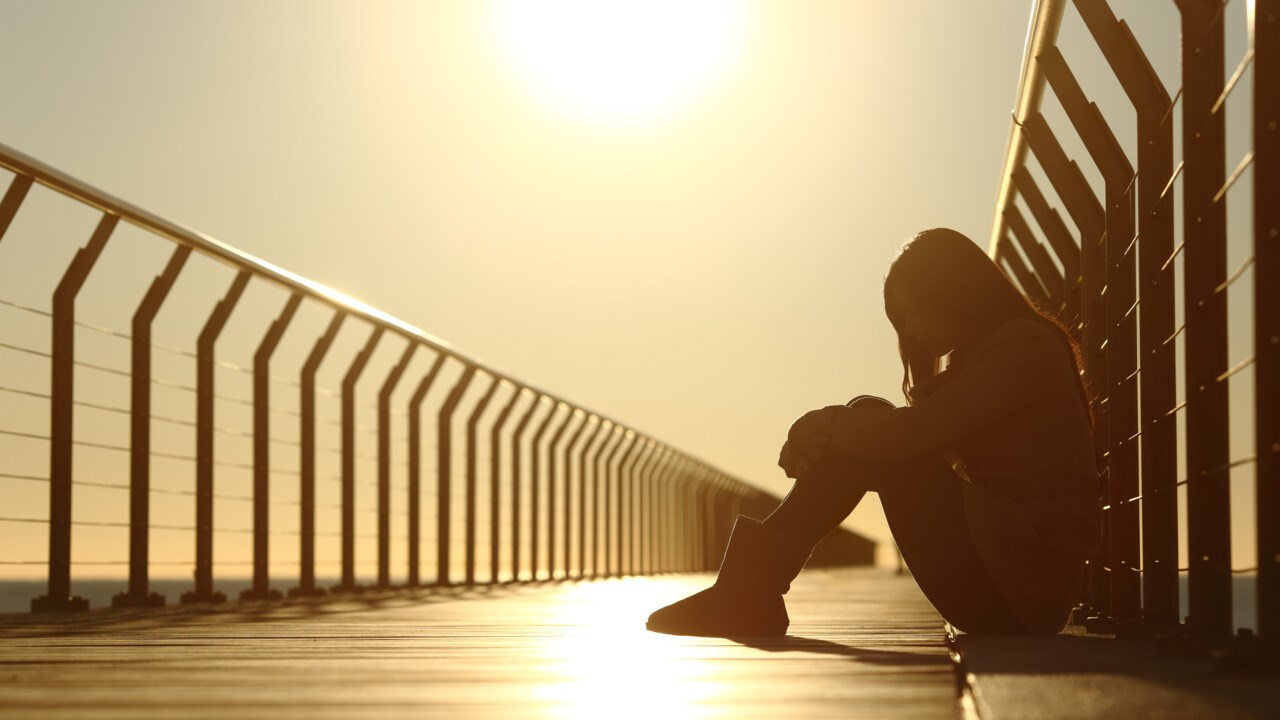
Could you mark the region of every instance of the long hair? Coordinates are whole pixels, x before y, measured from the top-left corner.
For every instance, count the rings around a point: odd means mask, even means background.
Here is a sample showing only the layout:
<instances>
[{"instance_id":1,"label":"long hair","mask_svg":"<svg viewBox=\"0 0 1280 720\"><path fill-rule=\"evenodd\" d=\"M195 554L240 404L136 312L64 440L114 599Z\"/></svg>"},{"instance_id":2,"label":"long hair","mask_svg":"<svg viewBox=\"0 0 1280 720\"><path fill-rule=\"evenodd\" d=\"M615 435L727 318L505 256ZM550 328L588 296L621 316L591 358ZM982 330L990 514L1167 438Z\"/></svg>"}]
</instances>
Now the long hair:
<instances>
[{"instance_id":1,"label":"long hair","mask_svg":"<svg viewBox=\"0 0 1280 720\"><path fill-rule=\"evenodd\" d=\"M1083 364L1079 344L1062 322L1033 303L1016 288L1005 273L971 240L959 232L944 228L934 228L918 233L906 242L891 265L884 284L884 301L886 314L897 333L899 350L904 370L902 388L910 403L912 387L939 374L942 360L904 333L902 312L895 300L895 291L916 298L934 308L944 308L948 318L982 336L1015 318L1029 319L1050 327L1060 336L1072 358L1081 398L1092 424L1095 415L1082 371Z\"/></svg>"}]
</instances>

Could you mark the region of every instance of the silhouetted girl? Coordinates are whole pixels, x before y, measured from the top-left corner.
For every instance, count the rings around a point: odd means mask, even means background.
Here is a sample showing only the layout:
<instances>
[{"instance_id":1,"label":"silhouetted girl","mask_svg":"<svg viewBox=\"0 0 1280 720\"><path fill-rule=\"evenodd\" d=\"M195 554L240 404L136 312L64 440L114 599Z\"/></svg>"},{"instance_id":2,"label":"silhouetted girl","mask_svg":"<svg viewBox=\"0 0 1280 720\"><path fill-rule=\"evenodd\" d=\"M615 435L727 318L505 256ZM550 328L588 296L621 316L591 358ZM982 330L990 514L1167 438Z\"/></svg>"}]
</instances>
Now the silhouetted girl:
<instances>
[{"instance_id":1,"label":"silhouetted girl","mask_svg":"<svg viewBox=\"0 0 1280 720\"><path fill-rule=\"evenodd\" d=\"M1078 595L1086 561L1100 548L1101 516L1092 437L1092 417L1077 345L1059 322L1034 307L975 243L952 229L931 229L913 236L894 261L884 283L885 311L898 336L907 406L899 408L880 398L861 396L847 404L814 410L794 422L778 461L795 484L781 504L763 523L739 516L714 586L650 615L648 629L665 633L718 636L784 634L789 622L782 597L817 543L846 518L867 491L878 492L892 535L920 588L945 619L966 632L1055 633L1062 628Z\"/></svg>"}]
</instances>

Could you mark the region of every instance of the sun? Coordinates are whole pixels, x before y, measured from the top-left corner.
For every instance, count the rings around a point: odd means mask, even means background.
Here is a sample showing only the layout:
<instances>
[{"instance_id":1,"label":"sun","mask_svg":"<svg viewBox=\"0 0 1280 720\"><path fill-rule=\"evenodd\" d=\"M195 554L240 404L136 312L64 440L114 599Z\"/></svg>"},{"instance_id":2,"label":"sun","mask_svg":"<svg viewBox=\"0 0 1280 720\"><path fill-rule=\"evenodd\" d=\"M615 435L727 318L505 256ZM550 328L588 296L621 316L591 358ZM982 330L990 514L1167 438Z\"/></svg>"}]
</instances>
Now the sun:
<instances>
[{"instance_id":1,"label":"sun","mask_svg":"<svg viewBox=\"0 0 1280 720\"><path fill-rule=\"evenodd\" d=\"M691 104L732 69L742 51L747 17L745 0L491 0L491 22L500 51L525 86L541 101L573 119L613 125L646 125L662 119Z\"/></svg>"}]
</instances>

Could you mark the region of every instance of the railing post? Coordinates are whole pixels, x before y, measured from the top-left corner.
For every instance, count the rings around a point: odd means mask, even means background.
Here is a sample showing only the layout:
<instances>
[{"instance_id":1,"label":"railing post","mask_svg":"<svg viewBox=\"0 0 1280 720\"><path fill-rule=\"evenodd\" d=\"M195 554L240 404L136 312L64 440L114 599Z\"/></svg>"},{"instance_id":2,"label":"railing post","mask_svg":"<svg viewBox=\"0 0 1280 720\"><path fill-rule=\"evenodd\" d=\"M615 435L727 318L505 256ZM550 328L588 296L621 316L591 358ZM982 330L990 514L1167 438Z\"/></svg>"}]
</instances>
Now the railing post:
<instances>
[{"instance_id":1,"label":"railing post","mask_svg":"<svg viewBox=\"0 0 1280 720\"><path fill-rule=\"evenodd\" d=\"M605 484L604 521L604 564L606 577L615 577L614 568L621 566L614 563L615 557L614 548L620 540L615 527L620 526L621 518L620 511L615 512L615 506L620 506L623 470L623 466L627 463L635 447L637 435L625 427L620 427L621 437L615 445L606 464L607 475ZM625 447L616 466L612 462L613 456Z\"/></svg>"},{"instance_id":2,"label":"railing post","mask_svg":"<svg viewBox=\"0 0 1280 720\"><path fill-rule=\"evenodd\" d=\"M340 584L333 588L333 592L351 592L359 589L355 576L355 426L356 384L386 329L380 325L374 327L361 351L356 355L343 379L341 401L341 577Z\"/></svg>"},{"instance_id":3,"label":"railing post","mask_svg":"<svg viewBox=\"0 0 1280 720\"><path fill-rule=\"evenodd\" d=\"M587 562L587 503L589 485L594 485L595 477L591 461L588 460L588 455L601 431L604 425L603 419L595 415L591 415L595 420L595 426L591 433L584 442L578 464L579 470L579 520L578 524L579 534L578 540L579 560L577 578L581 579L586 576ZM593 508L596 501L595 495L593 490L591 501ZM592 478L592 482L588 482L588 475ZM600 450L596 448L597 455Z\"/></svg>"},{"instance_id":4,"label":"railing post","mask_svg":"<svg viewBox=\"0 0 1280 720\"><path fill-rule=\"evenodd\" d=\"M682 554L682 560L683 570L687 572L697 570L697 558L701 548L700 544L701 536L702 488L697 482L696 478L689 470L687 466L682 463L681 471L679 477L681 482L686 485L686 495L689 499L686 527L685 550Z\"/></svg>"},{"instance_id":5,"label":"railing post","mask_svg":"<svg viewBox=\"0 0 1280 720\"><path fill-rule=\"evenodd\" d=\"M1081 306L1082 278L1080 250L1057 210L1050 207L1043 194L1026 168L1021 166L1013 172L1014 190L1023 198L1056 255L1062 263L1064 271L1065 313L1064 321L1075 331L1079 332Z\"/></svg>"},{"instance_id":6,"label":"railing post","mask_svg":"<svg viewBox=\"0 0 1280 720\"><path fill-rule=\"evenodd\" d=\"M645 489L652 485L650 469L661 453L661 446L651 438L647 438L642 450L643 454L633 467L626 494L626 546L625 561L626 575L637 575L636 558L636 546L641 535L637 520L637 507Z\"/></svg>"},{"instance_id":7,"label":"railing post","mask_svg":"<svg viewBox=\"0 0 1280 720\"><path fill-rule=\"evenodd\" d=\"M663 483L675 482L680 483L685 483L696 491L696 486L690 470L689 459L673 451L675 458L672 462L672 466L662 478ZM695 537L691 537L686 552L686 556L690 556L699 548Z\"/></svg>"},{"instance_id":8,"label":"railing post","mask_svg":"<svg viewBox=\"0 0 1280 720\"><path fill-rule=\"evenodd\" d=\"M540 526L539 498L540 492L540 453L541 441L549 426L551 421L558 411L560 403L548 396L542 395L551 401L551 408L539 426L531 442L531 469L530 500L531 508L530 541L531 580L538 581L539 564Z\"/></svg>"},{"instance_id":9,"label":"railing post","mask_svg":"<svg viewBox=\"0 0 1280 720\"><path fill-rule=\"evenodd\" d=\"M253 572L252 588L242 591L240 599L277 599L282 595L270 587L269 572L269 474L270 412L269 399L270 377L269 371L270 359L302 301L302 295L296 294L290 296L279 317L272 323L259 345L254 357L253 384L254 391L253 408Z\"/></svg>"},{"instance_id":10,"label":"railing post","mask_svg":"<svg viewBox=\"0 0 1280 720\"><path fill-rule=\"evenodd\" d=\"M377 508L378 522L378 544L377 587L384 588L390 586L390 525L391 503L390 483L391 465L391 396L402 377L417 348L417 343L410 338L400 359L390 372L379 391L378 410L378 504Z\"/></svg>"},{"instance_id":11,"label":"railing post","mask_svg":"<svg viewBox=\"0 0 1280 720\"><path fill-rule=\"evenodd\" d=\"M182 603L225 601L225 594L213 590L213 548L214 424L215 394L214 351L216 341L251 277L249 270L242 270L236 276L223 299L216 305L200 334L197 345L197 418L196 545L195 588L181 596Z\"/></svg>"},{"instance_id":12,"label":"railing post","mask_svg":"<svg viewBox=\"0 0 1280 720\"><path fill-rule=\"evenodd\" d=\"M715 569L716 561L716 554L720 545L721 528L724 524L724 514L723 510L725 485L717 473L708 468L703 469L708 475L708 480L711 490L710 501L708 509L708 523L701 570L707 571Z\"/></svg>"},{"instance_id":13,"label":"railing post","mask_svg":"<svg viewBox=\"0 0 1280 720\"><path fill-rule=\"evenodd\" d=\"M465 510L466 523L465 540L466 549L465 556L465 584L470 586L475 584L477 511L476 503L477 485L477 426L481 417L492 399L501 381L495 374L492 378L489 386L473 409L467 421L466 452L466 487Z\"/></svg>"},{"instance_id":14,"label":"railing post","mask_svg":"<svg viewBox=\"0 0 1280 720\"><path fill-rule=\"evenodd\" d=\"M438 444L437 485L437 585L450 586L451 532L451 512L452 508L451 491L451 458L452 416L476 373L478 367L468 363L440 409L437 421Z\"/></svg>"},{"instance_id":15,"label":"railing post","mask_svg":"<svg viewBox=\"0 0 1280 720\"><path fill-rule=\"evenodd\" d=\"M410 400L408 408L408 484L408 585L413 588L420 584L421 469L421 406L439 374L447 358L445 354L439 353L425 376L421 379Z\"/></svg>"},{"instance_id":16,"label":"railing post","mask_svg":"<svg viewBox=\"0 0 1280 720\"><path fill-rule=\"evenodd\" d=\"M53 294L50 412L51 416L50 473L49 553L47 594L31 601L32 612L88 610L88 602L70 592L72 473L73 452L75 309L76 297L118 223L118 216L104 213L87 245L77 251Z\"/></svg>"},{"instance_id":17,"label":"railing post","mask_svg":"<svg viewBox=\"0 0 1280 720\"><path fill-rule=\"evenodd\" d=\"M654 529L661 516L653 501L657 490L662 484L657 481L645 481L638 490L636 501L638 508L637 534L639 538L640 552L638 574L653 574L655 570L658 544Z\"/></svg>"},{"instance_id":18,"label":"railing post","mask_svg":"<svg viewBox=\"0 0 1280 720\"><path fill-rule=\"evenodd\" d=\"M1017 251L1013 248L1013 243L1005 233L998 242L998 255L1003 258L1012 273L1026 295L1039 306L1047 310L1053 308L1047 292L1037 277L1026 265Z\"/></svg>"},{"instance_id":19,"label":"railing post","mask_svg":"<svg viewBox=\"0 0 1280 720\"><path fill-rule=\"evenodd\" d=\"M501 432L509 418L522 392L522 386L514 385L512 393L490 430L490 582L495 584L499 582L500 572L500 527L501 453ZM513 519L519 514L515 504L516 494L512 492L512 513ZM515 485L515 476L513 472L512 478Z\"/></svg>"},{"instance_id":20,"label":"railing post","mask_svg":"<svg viewBox=\"0 0 1280 720\"><path fill-rule=\"evenodd\" d=\"M30 188L33 183L33 178L27 175L15 174L4 197L0 202L0 240L2 240Z\"/></svg>"},{"instance_id":21,"label":"railing post","mask_svg":"<svg viewBox=\"0 0 1280 720\"><path fill-rule=\"evenodd\" d=\"M584 411L582 421L565 445L563 458L565 487L564 488L564 563L565 580L572 577L572 519L574 515L572 505L572 490L574 483L572 456L577 443L583 435L590 418ZM579 504L580 515L585 502L585 497L579 497ZM578 470L580 482L585 472L580 463Z\"/></svg>"},{"instance_id":22,"label":"railing post","mask_svg":"<svg viewBox=\"0 0 1280 720\"><path fill-rule=\"evenodd\" d=\"M608 563L601 563L601 548L607 548L609 500L609 469L613 458L621 441L618 431L619 427L615 421L609 421L609 428L601 440L595 459L595 473L593 479L592 561L591 572L593 578L600 577L602 568Z\"/></svg>"},{"instance_id":23,"label":"railing post","mask_svg":"<svg viewBox=\"0 0 1280 720\"><path fill-rule=\"evenodd\" d=\"M1280 644L1280 521L1280 413L1280 406L1274 400L1280 396L1280 207L1273 201L1280 193L1280 97L1273 89L1280 85L1280 0L1254 0L1254 117L1253 121L1254 155L1254 237L1255 313L1254 344L1256 357L1255 392L1256 431L1256 513L1258 572L1257 603L1259 637L1274 648Z\"/></svg>"},{"instance_id":24,"label":"railing post","mask_svg":"<svg viewBox=\"0 0 1280 720\"><path fill-rule=\"evenodd\" d=\"M629 501L629 493L632 486L635 472L643 457L649 450L647 438L633 431L632 442L619 463L614 540L616 555L616 576L625 575L624 562L626 548L624 542L626 528L625 519Z\"/></svg>"},{"instance_id":25,"label":"railing post","mask_svg":"<svg viewBox=\"0 0 1280 720\"><path fill-rule=\"evenodd\" d=\"M1141 429L1143 586L1142 599L1144 622L1170 627L1179 623L1177 572L1176 419L1168 414L1176 402L1175 351L1164 344L1174 331L1175 301L1173 267L1165 261L1173 254L1173 201L1165 202L1164 192L1173 175L1173 132L1170 96L1126 25L1115 18L1105 0L1076 0L1077 9L1137 112L1137 199L1141 298L1139 336L1142 356L1140 398Z\"/></svg>"},{"instance_id":26,"label":"railing post","mask_svg":"<svg viewBox=\"0 0 1280 720\"><path fill-rule=\"evenodd\" d=\"M1105 307L1107 328L1105 413L1108 419L1106 434L1111 565L1111 612L1113 621L1129 625L1141 620L1141 600L1139 514L1135 498L1139 496L1137 318L1135 228L1134 221L1133 168L1095 104L1090 103L1056 47L1039 56L1039 62L1069 118L1104 178L1106 200L1105 223L1106 290Z\"/></svg>"},{"instance_id":27,"label":"railing post","mask_svg":"<svg viewBox=\"0 0 1280 720\"><path fill-rule=\"evenodd\" d=\"M653 573L653 548L649 542L653 535L650 529L655 513L649 501L653 496L654 489L660 486L671 470L671 454L668 447L660 444L654 451L653 461L645 468L644 474L640 478L640 486L636 501L636 559L635 574L642 575Z\"/></svg>"},{"instance_id":28,"label":"railing post","mask_svg":"<svg viewBox=\"0 0 1280 720\"><path fill-rule=\"evenodd\" d=\"M1081 284L1080 337L1088 382L1090 388L1106 387L1105 342L1107 336L1105 306L1102 290L1106 283L1106 262L1102 248L1105 237L1105 210L1094 194L1077 163L1069 159L1041 114L1037 112L1029 116L1022 129L1027 142L1073 221L1080 230ZM1110 578L1104 566L1109 553L1110 533L1108 525L1104 524L1103 547L1096 558L1089 561L1086 579L1086 593L1089 603L1088 609L1107 614L1110 604ZM1096 438L1106 438L1108 434L1108 418L1100 407L1095 416L1094 434ZM1105 466L1105 442L1097 442L1094 462L1099 469Z\"/></svg>"},{"instance_id":29,"label":"railing post","mask_svg":"<svg viewBox=\"0 0 1280 720\"><path fill-rule=\"evenodd\" d=\"M190 246L178 245L174 250L162 273L155 278L133 316L131 350L130 468L130 557L128 590L113 597L113 607L155 607L164 605L165 597L149 591L149 527L151 408L151 330L153 321L191 252ZM0 217L0 234L4 221Z\"/></svg>"},{"instance_id":30,"label":"railing post","mask_svg":"<svg viewBox=\"0 0 1280 720\"><path fill-rule=\"evenodd\" d=\"M324 590L315 585L315 464L316 452L315 429L315 376L320 365L332 344L346 317L346 312L337 310L322 336L318 338L302 368L300 375L300 551L299 585L288 592L291 597L305 597L323 594Z\"/></svg>"},{"instance_id":31,"label":"railing post","mask_svg":"<svg viewBox=\"0 0 1280 720\"><path fill-rule=\"evenodd\" d=\"M697 499L696 514L694 520L694 533L689 565L689 571L699 572L703 570L706 542L706 535L710 524L708 520L708 511L711 494L711 488L705 480L702 471L686 459L686 466L693 483Z\"/></svg>"},{"instance_id":32,"label":"railing post","mask_svg":"<svg viewBox=\"0 0 1280 720\"><path fill-rule=\"evenodd\" d=\"M576 408L565 403L566 411L563 422L558 425L548 445L547 507L548 505L547 533L548 579L554 580L556 576L556 519L558 514L556 510L557 480L557 449L562 438L577 412ZM566 505L564 523L567 529L569 524L568 507L567 509L569 483L566 477L565 485ZM565 459L567 464L568 455L566 450ZM564 472L567 473L567 466Z\"/></svg>"},{"instance_id":33,"label":"railing post","mask_svg":"<svg viewBox=\"0 0 1280 720\"><path fill-rule=\"evenodd\" d=\"M1012 204L1004 209L1004 218L1015 239L1034 269L1036 276L1044 287L1047 294L1048 304L1045 309L1051 311L1060 317L1064 317L1066 282L1053 263L1047 251L1037 238L1017 206Z\"/></svg>"},{"instance_id":34,"label":"railing post","mask_svg":"<svg viewBox=\"0 0 1280 720\"><path fill-rule=\"evenodd\" d=\"M535 395L531 403L519 421L512 437L512 525L511 544L512 582L520 582L521 529L521 440L543 396ZM536 499L536 494L531 489L531 496ZM536 453L533 461L536 465ZM533 477L537 477L535 468Z\"/></svg>"},{"instance_id":35,"label":"railing post","mask_svg":"<svg viewBox=\"0 0 1280 720\"><path fill-rule=\"evenodd\" d=\"M1224 33L1221 2L1206 0L1178 0L1182 18L1182 46L1184 201L1184 301L1186 362L1187 522L1189 568L1189 627L1197 632L1220 635L1232 633L1231 593L1228 394L1226 384L1217 379L1227 370L1227 295L1216 290L1226 277L1226 197L1215 197L1225 183L1225 106L1214 107L1224 87Z\"/></svg>"}]
</instances>

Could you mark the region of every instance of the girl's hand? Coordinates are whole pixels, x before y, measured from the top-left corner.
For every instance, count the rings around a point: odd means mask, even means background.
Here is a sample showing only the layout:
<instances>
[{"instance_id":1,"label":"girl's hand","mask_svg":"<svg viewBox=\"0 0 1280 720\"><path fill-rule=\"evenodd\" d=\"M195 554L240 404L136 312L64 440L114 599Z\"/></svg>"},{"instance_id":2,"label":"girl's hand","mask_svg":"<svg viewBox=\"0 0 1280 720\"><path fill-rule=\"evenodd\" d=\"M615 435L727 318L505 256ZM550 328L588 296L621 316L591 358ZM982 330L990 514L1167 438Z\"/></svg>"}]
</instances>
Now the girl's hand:
<instances>
[{"instance_id":1,"label":"girl's hand","mask_svg":"<svg viewBox=\"0 0 1280 720\"><path fill-rule=\"evenodd\" d=\"M830 444L830 434L834 418L834 413L844 406L830 406L804 414L793 424L788 434L788 438L781 449L778 463L789 478L796 479L807 472L810 467L827 452Z\"/></svg>"}]
</instances>

